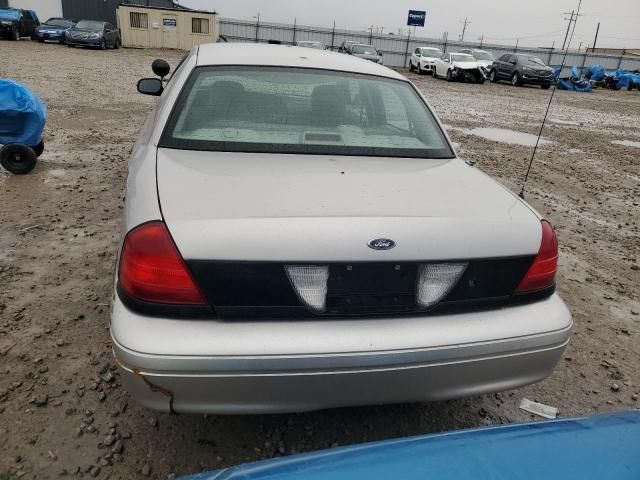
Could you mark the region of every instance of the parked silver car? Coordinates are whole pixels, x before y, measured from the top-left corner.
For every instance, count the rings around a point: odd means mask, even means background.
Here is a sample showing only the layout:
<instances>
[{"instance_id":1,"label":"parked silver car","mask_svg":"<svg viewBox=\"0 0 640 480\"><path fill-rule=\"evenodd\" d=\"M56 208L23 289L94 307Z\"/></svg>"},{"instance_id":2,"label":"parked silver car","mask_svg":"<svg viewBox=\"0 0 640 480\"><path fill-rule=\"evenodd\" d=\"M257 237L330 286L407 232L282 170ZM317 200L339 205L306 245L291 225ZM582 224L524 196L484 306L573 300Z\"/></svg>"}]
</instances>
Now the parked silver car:
<instances>
[{"instance_id":1,"label":"parked silver car","mask_svg":"<svg viewBox=\"0 0 640 480\"><path fill-rule=\"evenodd\" d=\"M348 53L359 58L371 61L375 63L382 64L383 60L382 54L376 49L370 45L365 45L357 44L353 45Z\"/></svg>"},{"instance_id":2,"label":"parked silver car","mask_svg":"<svg viewBox=\"0 0 640 480\"><path fill-rule=\"evenodd\" d=\"M111 318L112 347L126 387L143 406L166 411L229 414L303 411L344 406L448 399L508 389L542 380L551 373L569 340L572 316L554 291L558 246L553 229L530 206L482 172L458 159L444 130L423 95L403 75L372 62L336 53L269 45L214 44L195 47L166 84L156 77L139 81L140 92L161 96L132 150L124 214L125 233L120 253ZM168 70L155 68L162 77Z\"/></svg>"}]
</instances>

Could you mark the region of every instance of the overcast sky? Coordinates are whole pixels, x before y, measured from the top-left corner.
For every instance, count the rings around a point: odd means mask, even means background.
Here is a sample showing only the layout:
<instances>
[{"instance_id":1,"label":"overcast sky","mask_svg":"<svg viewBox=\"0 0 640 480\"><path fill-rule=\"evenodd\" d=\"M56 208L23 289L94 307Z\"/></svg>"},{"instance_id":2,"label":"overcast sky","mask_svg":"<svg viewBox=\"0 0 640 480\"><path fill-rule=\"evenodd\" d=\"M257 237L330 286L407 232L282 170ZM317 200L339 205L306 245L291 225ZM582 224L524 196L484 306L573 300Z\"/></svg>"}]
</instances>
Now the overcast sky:
<instances>
[{"instance_id":1,"label":"overcast sky","mask_svg":"<svg viewBox=\"0 0 640 480\"><path fill-rule=\"evenodd\" d=\"M367 29L371 25L384 27L384 32L393 31L398 32L398 28L405 28L408 9L427 10L427 26L417 29L416 35L440 38L446 30L451 40L461 35L465 16L471 21L467 28L465 39L478 40L483 34L486 42L506 44L514 44L518 37L521 45L534 46L550 46L555 39L556 47L561 46L567 26L563 12L569 12L577 7L577 0L483 0L301 0L179 0L183 6L217 11L225 18L254 19L259 11L261 20L290 23L297 17L298 23L323 26L332 25L334 20L338 27L353 29ZM597 46L640 48L640 0L583 0L582 9L584 16L579 18L572 48L577 48L582 41L582 48L593 43L597 22L602 22Z\"/></svg>"}]
</instances>

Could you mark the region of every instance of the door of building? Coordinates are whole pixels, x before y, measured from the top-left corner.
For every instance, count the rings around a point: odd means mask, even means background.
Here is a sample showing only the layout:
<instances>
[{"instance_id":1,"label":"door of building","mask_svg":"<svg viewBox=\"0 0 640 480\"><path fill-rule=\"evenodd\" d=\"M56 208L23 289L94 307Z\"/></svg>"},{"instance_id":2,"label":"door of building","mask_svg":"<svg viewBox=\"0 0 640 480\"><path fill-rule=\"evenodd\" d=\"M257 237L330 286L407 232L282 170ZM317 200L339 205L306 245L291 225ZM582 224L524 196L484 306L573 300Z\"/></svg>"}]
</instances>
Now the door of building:
<instances>
[{"instance_id":1,"label":"door of building","mask_svg":"<svg viewBox=\"0 0 640 480\"><path fill-rule=\"evenodd\" d=\"M162 34L162 47L165 48L178 49L178 34L177 17L172 15L163 15Z\"/></svg>"}]
</instances>

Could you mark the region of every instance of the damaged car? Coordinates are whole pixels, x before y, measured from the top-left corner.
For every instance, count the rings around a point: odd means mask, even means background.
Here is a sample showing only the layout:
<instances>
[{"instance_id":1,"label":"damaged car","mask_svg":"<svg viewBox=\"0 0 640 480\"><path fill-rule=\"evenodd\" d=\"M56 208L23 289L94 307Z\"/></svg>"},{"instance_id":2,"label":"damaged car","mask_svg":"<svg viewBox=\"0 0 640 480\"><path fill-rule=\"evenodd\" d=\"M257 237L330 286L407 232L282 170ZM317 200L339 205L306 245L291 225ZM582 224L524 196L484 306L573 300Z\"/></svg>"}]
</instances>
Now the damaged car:
<instances>
[{"instance_id":1,"label":"damaged car","mask_svg":"<svg viewBox=\"0 0 640 480\"><path fill-rule=\"evenodd\" d=\"M169 64L156 60L153 69L157 76L139 80L138 92L159 97L131 153L110 325L113 352L128 392L144 406L169 412L225 414L280 413L350 406L444 400L510 389L539 381L550 375L569 341L573 317L554 289L559 247L554 228L529 205L487 175L459 158L435 113L417 87L397 71L348 55L310 49L302 56L299 49L262 44L227 43L196 45L168 80Z\"/></svg>"},{"instance_id":2,"label":"damaged car","mask_svg":"<svg viewBox=\"0 0 640 480\"><path fill-rule=\"evenodd\" d=\"M446 53L436 60L435 64L434 77L446 78L448 82L455 81L460 81L483 84L487 78L482 63L475 59L472 55L461 53Z\"/></svg>"}]
</instances>

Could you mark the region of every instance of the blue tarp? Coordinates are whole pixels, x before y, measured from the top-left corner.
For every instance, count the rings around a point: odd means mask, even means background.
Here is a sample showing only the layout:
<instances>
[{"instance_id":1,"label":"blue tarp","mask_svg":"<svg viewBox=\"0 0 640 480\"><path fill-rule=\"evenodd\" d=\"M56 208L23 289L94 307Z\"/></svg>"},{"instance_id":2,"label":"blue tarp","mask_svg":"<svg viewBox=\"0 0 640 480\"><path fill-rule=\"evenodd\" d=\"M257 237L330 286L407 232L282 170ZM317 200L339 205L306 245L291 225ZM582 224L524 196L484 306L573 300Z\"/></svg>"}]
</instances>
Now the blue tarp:
<instances>
[{"instance_id":1,"label":"blue tarp","mask_svg":"<svg viewBox=\"0 0 640 480\"><path fill-rule=\"evenodd\" d=\"M640 411L627 412L574 419L566 419L478 429L366 444L287 457L249 464L229 469L185 477L191 480L406 480L529 480L558 479L569 480L640 479Z\"/></svg>"},{"instance_id":2,"label":"blue tarp","mask_svg":"<svg viewBox=\"0 0 640 480\"><path fill-rule=\"evenodd\" d=\"M600 81L604 80L606 73L605 69L600 65L590 65L583 70L585 77L591 80L596 81Z\"/></svg>"},{"instance_id":3,"label":"blue tarp","mask_svg":"<svg viewBox=\"0 0 640 480\"><path fill-rule=\"evenodd\" d=\"M570 78L558 78L557 83L557 88L561 90L565 90L572 91L588 93L588 92L592 92L592 86L588 80L581 79L576 66L572 67L572 74Z\"/></svg>"},{"instance_id":4,"label":"blue tarp","mask_svg":"<svg viewBox=\"0 0 640 480\"><path fill-rule=\"evenodd\" d=\"M0 79L0 144L21 143L34 147L40 143L47 116L47 110L41 99L25 86L12 80Z\"/></svg>"},{"instance_id":5,"label":"blue tarp","mask_svg":"<svg viewBox=\"0 0 640 480\"><path fill-rule=\"evenodd\" d=\"M21 16L22 15L20 11L11 9L0 9L0 20L10 20L12 21L19 20Z\"/></svg>"}]
</instances>

